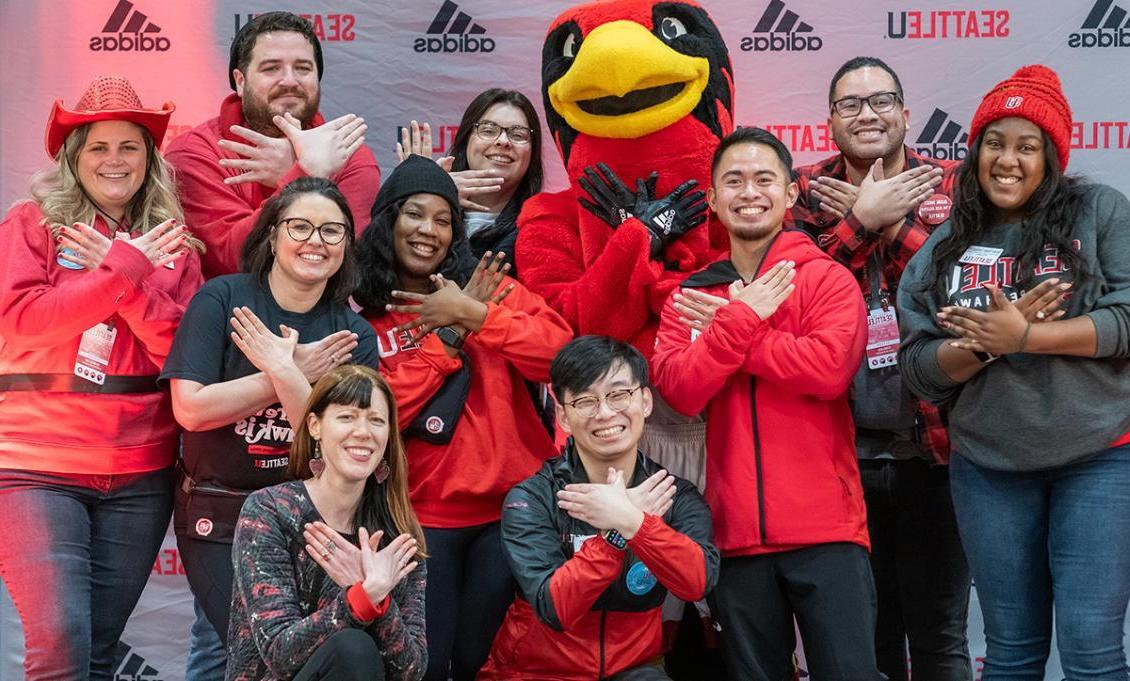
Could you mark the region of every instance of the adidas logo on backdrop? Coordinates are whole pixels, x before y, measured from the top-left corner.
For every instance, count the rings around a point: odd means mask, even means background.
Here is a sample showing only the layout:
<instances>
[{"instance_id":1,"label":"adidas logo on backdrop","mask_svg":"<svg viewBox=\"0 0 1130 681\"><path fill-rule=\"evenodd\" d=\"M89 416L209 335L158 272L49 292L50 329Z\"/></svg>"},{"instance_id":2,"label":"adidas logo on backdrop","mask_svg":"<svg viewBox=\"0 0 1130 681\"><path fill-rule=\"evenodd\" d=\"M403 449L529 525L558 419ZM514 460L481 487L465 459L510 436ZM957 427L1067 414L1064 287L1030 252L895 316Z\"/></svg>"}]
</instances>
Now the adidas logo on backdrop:
<instances>
[{"instance_id":1,"label":"adidas logo on backdrop","mask_svg":"<svg viewBox=\"0 0 1130 681\"><path fill-rule=\"evenodd\" d=\"M458 5L450 0L445 0L433 19L426 32L428 37L417 38L414 43L414 51L421 53L480 53L493 52L495 48L495 40L485 36L486 30L482 25L475 23L469 15L459 9Z\"/></svg>"},{"instance_id":2,"label":"adidas logo on backdrop","mask_svg":"<svg viewBox=\"0 0 1130 681\"><path fill-rule=\"evenodd\" d=\"M129 0L119 0L99 35L91 36L89 49L93 51L139 51L143 52L166 51L170 49L171 43L169 39L160 35L161 28L149 20L148 16L135 8Z\"/></svg>"},{"instance_id":3,"label":"adidas logo on backdrop","mask_svg":"<svg viewBox=\"0 0 1130 681\"><path fill-rule=\"evenodd\" d=\"M771 0L752 32L753 36L742 37L739 48L744 51L816 51L821 49L823 43L819 36L811 35L814 29L810 24L799 20L799 16L791 10L786 10L783 0Z\"/></svg>"},{"instance_id":4,"label":"adidas logo on backdrop","mask_svg":"<svg viewBox=\"0 0 1130 681\"><path fill-rule=\"evenodd\" d=\"M1068 35L1068 46L1072 48L1113 47L1130 47L1130 21L1127 10L1113 3L1113 0L1097 0L1081 25L1081 31Z\"/></svg>"},{"instance_id":5,"label":"adidas logo on backdrop","mask_svg":"<svg viewBox=\"0 0 1130 681\"><path fill-rule=\"evenodd\" d=\"M968 155L968 135L957 122L949 119L949 115L945 111L936 108L919 135L915 142L915 152L941 160L961 161Z\"/></svg>"}]
</instances>

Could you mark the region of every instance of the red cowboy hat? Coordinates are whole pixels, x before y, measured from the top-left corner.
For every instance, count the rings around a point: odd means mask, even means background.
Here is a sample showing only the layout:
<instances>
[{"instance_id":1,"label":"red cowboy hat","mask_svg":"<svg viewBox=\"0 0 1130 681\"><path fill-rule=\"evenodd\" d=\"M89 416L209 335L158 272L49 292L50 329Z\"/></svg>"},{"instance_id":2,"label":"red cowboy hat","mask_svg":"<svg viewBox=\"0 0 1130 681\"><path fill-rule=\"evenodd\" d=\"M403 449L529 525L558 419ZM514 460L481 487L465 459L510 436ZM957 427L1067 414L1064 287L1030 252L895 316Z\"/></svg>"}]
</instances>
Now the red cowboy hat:
<instances>
[{"instance_id":1,"label":"red cowboy hat","mask_svg":"<svg viewBox=\"0 0 1130 681\"><path fill-rule=\"evenodd\" d=\"M65 107L61 99L53 104L46 130L45 144L48 155L54 159L69 133L77 127L98 121L121 120L134 123L147 129L152 137L155 146L160 147L175 105L168 101L159 109L145 109L132 85L126 78L117 76L100 76L94 80L72 110Z\"/></svg>"}]
</instances>

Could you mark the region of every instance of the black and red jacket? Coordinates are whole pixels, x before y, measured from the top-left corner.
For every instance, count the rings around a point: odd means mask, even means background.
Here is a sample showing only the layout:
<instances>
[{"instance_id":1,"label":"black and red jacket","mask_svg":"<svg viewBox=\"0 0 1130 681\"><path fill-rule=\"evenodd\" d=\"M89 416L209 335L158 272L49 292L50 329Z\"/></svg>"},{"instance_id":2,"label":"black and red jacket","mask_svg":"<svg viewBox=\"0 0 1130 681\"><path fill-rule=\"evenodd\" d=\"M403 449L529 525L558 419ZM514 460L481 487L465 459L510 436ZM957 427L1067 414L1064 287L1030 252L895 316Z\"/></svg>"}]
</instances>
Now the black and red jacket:
<instances>
[{"instance_id":1,"label":"black and red jacket","mask_svg":"<svg viewBox=\"0 0 1130 681\"><path fill-rule=\"evenodd\" d=\"M506 497L502 518L502 539L507 558L519 588L519 597L512 603L478 679L598 680L645 663L662 654L661 605L669 591L687 602L699 600L712 589L717 579L720 556L713 544L710 512L694 484L678 478L674 503L663 517L648 515L624 551L614 548L591 525L572 518L557 506L556 493L570 483L590 482L578 455L570 444L563 455L545 463L539 472L517 485ZM629 487L636 486L661 468L640 452Z\"/></svg>"}]
</instances>

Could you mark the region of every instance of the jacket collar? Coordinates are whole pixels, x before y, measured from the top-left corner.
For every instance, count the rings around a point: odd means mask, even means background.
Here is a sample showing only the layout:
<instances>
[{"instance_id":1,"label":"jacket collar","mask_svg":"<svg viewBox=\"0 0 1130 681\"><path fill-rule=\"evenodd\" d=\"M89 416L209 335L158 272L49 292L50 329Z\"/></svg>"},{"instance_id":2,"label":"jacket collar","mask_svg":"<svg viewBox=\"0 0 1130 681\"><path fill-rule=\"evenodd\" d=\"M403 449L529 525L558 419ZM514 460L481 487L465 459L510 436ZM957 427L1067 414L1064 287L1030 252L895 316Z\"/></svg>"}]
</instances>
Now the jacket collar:
<instances>
[{"instance_id":1,"label":"jacket collar","mask_svg":"<svg viewBox=\"0 0 1130 681\"><path fill-rule=\"evenodd\" d=\"M572 437L570 437L561 456L547 463L549 471L553 479L561 484L586 483L590 482ZM646 478L659 470L641 451L637 449L637 456L632 479L625 486L633 487L643 482Z\"/></svg>"}]
</instances>

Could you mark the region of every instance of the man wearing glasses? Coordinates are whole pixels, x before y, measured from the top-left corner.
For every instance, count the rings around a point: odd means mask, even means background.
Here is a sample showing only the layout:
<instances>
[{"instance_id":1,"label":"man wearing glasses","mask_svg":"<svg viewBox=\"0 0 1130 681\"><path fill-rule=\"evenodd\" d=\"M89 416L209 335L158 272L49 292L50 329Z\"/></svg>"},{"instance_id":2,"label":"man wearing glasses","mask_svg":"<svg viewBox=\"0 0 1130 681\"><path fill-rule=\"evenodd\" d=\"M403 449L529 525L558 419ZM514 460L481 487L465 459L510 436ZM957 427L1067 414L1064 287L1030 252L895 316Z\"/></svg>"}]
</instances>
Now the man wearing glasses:
<instances>
[{"instance_id":1,"label":"man wearing glasses","mask_svg":"<svg viewBox=\"0 0 1130 681\"><path fill-rule=\"evenodd\" d=\"M222 102L219 115L170 142L166 157L177 171L178 191L188 224L207 247L201 262L205 278L238 272L240 251L260 212L261 205L293 180L308 175L334 180L349 203L358 235L365 226L379 186L379 171L374 154L364 145L365 121L351 113L328 122L318 112L323 65L321 45L309 21L289 12L270 12L256 16L239 30L231 46L228 76L233 93Z\"/></svg>"},{"instance_id":2,"label":"man wearing glasses","mask_svg":"<svg viewBox=\"0 0 1130 681\"><path fill-rule=\"evenodd\" d=\"M713 544L710 513L694 484L669 474L638 450L645 420L653 407L646 360L632 345L604 336L583 336L567 344L554 359L550 371L560 427L571 436L564 454L547 462L538 473L516 486L506 497L502 518L503 546L519 587L482 674L482 678L642 681L661 681L669 678L662 669L661 605L668 591L687 601L699 600L714 587L720 558Z\"/></svg>"},{"instance_id":3,"label":"man wearing glasses","mask_svg":"<svg viewBox=\"0 0 1130 681\"><path fill-rule=\"evenodd\" d=\"M866 356L854 379L853 416L872 547L871 560L878 597L876 648L880 670L892 681L907 681L907 639L915 679L954 681L971 678L966 632L970 577L958 535L950 497L947 467L949 448L944 416L936 407L914 399L901 382L896 359L899 338L894 299L904 267L937 226L949 218L958 163L921 156L903 144L909 119L899 78L883 60L860 56L845 63L833 76L829 94L829 126L841 154L794 171L800 195L786 223L809 231L822 249L852 271L868 306L869 334Z\"/></svg>"}]
</instances>

